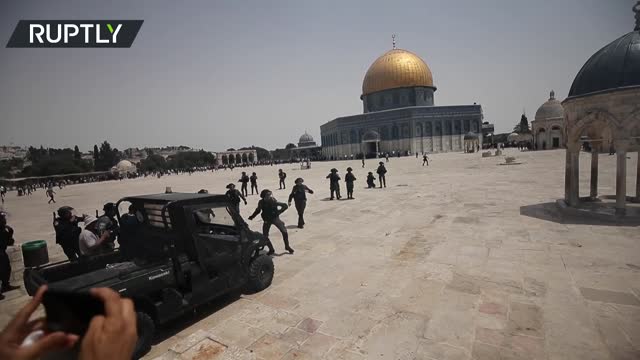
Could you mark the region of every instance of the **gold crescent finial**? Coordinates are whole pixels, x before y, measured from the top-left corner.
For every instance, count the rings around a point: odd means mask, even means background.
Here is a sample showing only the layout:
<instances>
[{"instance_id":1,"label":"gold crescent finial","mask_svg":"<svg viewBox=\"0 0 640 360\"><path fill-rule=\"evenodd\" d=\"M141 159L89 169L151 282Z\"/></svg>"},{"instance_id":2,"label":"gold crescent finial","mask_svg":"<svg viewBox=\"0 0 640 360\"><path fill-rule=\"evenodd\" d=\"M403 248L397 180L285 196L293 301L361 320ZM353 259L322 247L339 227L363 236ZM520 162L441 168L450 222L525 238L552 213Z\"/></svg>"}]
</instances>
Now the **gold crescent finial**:
<instances>
[{"instance_id":1,"label":"gold crescent finial","mask_svg":"<svg viewBox=\"0 0 640 360\"><path fill-rule=\"evenodd\" d=\"M393 49L396 49L396 34L392 34L392 45Z\"/></svg>"}]
</instances>

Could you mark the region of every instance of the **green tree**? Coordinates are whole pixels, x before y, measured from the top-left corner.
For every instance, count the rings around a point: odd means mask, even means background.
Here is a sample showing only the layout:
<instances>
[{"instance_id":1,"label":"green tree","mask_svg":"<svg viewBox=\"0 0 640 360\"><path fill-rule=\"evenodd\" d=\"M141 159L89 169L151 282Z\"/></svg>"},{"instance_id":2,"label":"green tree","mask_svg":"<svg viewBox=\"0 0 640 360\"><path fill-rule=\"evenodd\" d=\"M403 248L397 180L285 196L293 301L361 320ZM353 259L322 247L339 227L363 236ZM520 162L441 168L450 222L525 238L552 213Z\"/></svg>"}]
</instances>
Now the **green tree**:
<instances>
[{"instance_id":1,"label":"green tree","mask_svg":"<svg viewBox=\"0 0 640 360\"><path fill-rule=\"evenodd\" d=\"M520 121L515 126L513 131L520 134L526 134L531 132L530 128L529 127L529 123L527 118L525 114L522 114Z\"/></svg>"},{"instance_id":2,"label":"green tree","mask_svg":"<svg viewBox=\"0 0 640 360\"><path fill-rule=\"evenodd\" d=\"M115 165L121 158L119 151L116 149L112 149L110 144L105 140L101 145L96 156L95 152L94 154L95 163L94 161L94 167L96 171L106 171ZM94 152L97 147L98 146L94 146Z\"/></svg>"},{"instance_id":3,"label":"green tree","mask_svg":"<svg viewBox=\"0 0 640 360\"><path fill-rule=\"evenodd\" d=\"M76 145L74 148L74 159L79 160L82 158L82 155L80 151L78 146Z\"/></svg>"},{"instance_id":4,"label":"green tree","mask_svg":"<svg viewBox=\"0 0 640 360\"><path fill-rule=\"evenodd\" d=\"M138 164L138 169L142 171L148 171L148 172L164 170L167 169L167 163L165 158L160 155L149 155L146 159L142 159Z\"/></svg>"},{"instance_id":5,"label":"green tree","mask_svg":"<svg viewBox=\"0 0 640 360\"><path fill-rule=\"evenodd\" d=\"M296 148L296 145L292 143L288 143L285 147L286 151L287 150L291 149Z\"/></svg>"}]
</instances>

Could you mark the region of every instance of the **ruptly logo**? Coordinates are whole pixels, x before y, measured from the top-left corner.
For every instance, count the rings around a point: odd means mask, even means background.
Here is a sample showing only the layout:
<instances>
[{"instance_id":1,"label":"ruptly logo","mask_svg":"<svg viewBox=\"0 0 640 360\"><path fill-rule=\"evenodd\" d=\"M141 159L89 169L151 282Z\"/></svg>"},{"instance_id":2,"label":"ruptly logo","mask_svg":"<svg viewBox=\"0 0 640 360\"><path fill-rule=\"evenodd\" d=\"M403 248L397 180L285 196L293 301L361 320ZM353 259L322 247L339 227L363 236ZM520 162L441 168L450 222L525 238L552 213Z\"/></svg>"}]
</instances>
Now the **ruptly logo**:
<instances>
[{"instance_id":1,"label":"ruptly logo","mask_svg":"<svg viewBox=\"0 0 640 360\"><path fill-rule=\"evenodd\" d=\"M130 48L135 38L142 25L143 20L20 20L15 29L7 45L8 48Z\"/></svg>"}]
</instances>

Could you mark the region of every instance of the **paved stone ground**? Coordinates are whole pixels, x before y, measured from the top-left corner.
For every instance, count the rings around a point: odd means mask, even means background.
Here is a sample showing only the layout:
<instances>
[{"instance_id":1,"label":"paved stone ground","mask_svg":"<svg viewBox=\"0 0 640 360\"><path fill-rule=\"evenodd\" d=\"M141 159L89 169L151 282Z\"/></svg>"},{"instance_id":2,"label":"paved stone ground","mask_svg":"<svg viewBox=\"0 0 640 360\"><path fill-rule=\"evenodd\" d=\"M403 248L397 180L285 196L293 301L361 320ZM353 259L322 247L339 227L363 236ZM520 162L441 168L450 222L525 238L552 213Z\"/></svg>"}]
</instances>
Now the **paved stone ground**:
<instances>
[{"instance_id":1,"label":"paved stone ground","mask_svg":"<svg viewBox=\"0 0 640 360\"><path fill-rule=\"evenodd\" d=\"M420 167L421 158L390 159L387 189L364 190L366 174L358 162L314 163L312 170L298 171L291 165L284 166L290 184L301 175L316 193L310 196L305 230L289 229L295 254L275 257L276 273L272 287L260 293L207 306L166 330L147 358L170 359L396 359L640 359L640 227L601 226L584 220L559 222L553 202L563 196L564 151L525 153L508 150L506 155L515 155L522 165L498 166L505 158L480 158L478 154L434 154L429 167ZM73 186L60 190L58 205L69 204L90 214L103 203L125 195L163 191L166 185L177 191L195 191L201 188L222 192L227 182L238 180L240 171L224 172ZM29 198L8 197L7 206L19 242L35 239L49 239L52 258L61 258L61 252L54 244L50 216L56 206L47 205L43 191ZM338 167L342 175L346 166L352 166L358 179L354 201L329 201L326 175L331 167ZM615 157L601 155L600 192L615 194ZM0 304L0 325L5 323L26 298L18 290ZM257 167L261 187L277 188L276 167ZM588 195L589 154L581 155L581 195ZM255 195L242 210L245 217L252 211L258 199ZM287 224L295 224L295 209L282 216ZM635 187L635 176L629 171L629 196ZM636 169L636 154L631 154L627 168ZM285 200L289 191L274 191L277 198ZM278 234L274 239L277 251L284 250ZM376 162L368 160L366 170L373 170ZM260 221L250 224L259 230Z\"/></svg>"}]
</instances>

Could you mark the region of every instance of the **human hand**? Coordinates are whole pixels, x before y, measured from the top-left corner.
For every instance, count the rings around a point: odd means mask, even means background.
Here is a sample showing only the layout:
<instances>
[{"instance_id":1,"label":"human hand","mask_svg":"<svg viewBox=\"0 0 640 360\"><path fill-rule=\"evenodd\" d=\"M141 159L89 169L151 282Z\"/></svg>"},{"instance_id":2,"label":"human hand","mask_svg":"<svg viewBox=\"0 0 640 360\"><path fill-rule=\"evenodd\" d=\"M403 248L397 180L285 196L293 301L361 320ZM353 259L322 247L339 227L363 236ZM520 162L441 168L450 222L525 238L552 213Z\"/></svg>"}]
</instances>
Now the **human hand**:
<instances>
[{"instance_id":1,"label":"human hand","mask_svg":"<svg viewBox=\"0 0 640 360\"><path fill-rule=\"evenodd\" d=\"M79 357L80 360L126 359L131 359L138 337L136 315L133 303L130 299L121 298L119 294L113 290L108 288L95 288L90 291L93 296L102 300L105 308L105 315L94 316L91 321L88 329L81 343Z\"/></svg>"},{"instance_id":2,"label":"human hand","mask_svg":"<svg viewBox=\"0 0 640 360\"><path fill-rule=\"evenodd\" d=\"M244 204L247 205L247 201L245 200L244 199Z\"/></svg>"},{"instance_id":3,"label":"human hand","mask_svg":"<svg viewBox=\"0 0 640 360\"><path fill-rule=\"evenodd\" d=\"M40 304L44 293L46 290L46 286L42 286L38 290L36 294L29 303L22 308L0 334L0 359L26 360L37 359L47 353L61 350L70 349L77 341L79 336L60 332L55 332L46 334L33 342L31 345L21 346L25 338L31 333L35 331L44 329L45 319L41 318L35 320L29 321L30 317Z\"/></svg>"}]
</instances>

